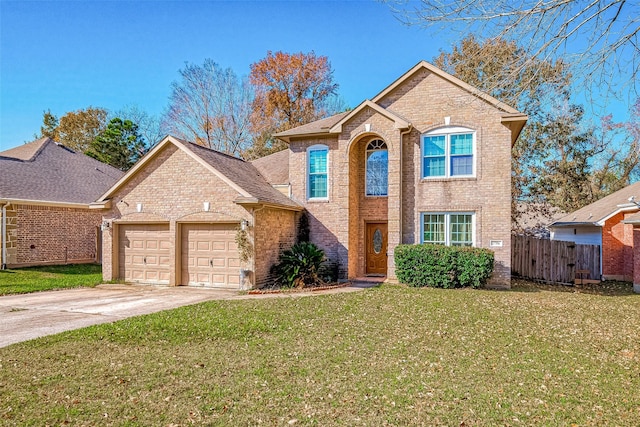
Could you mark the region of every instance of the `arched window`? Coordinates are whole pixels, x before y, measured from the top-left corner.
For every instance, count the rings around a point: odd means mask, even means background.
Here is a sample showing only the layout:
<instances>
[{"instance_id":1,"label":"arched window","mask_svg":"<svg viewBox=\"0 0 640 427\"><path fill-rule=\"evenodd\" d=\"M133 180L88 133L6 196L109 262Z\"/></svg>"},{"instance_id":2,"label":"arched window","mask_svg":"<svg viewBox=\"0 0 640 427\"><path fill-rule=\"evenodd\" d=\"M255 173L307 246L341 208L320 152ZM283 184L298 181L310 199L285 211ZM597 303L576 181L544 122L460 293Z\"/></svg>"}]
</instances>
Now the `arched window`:
<instances>
[{"instance_id":1,"label":"arched window","mask_svg":"<svg viewBox=\"0 0 640 427\"><path fill-rule=\"evenodd\" d=\"M379 139L371 141L367 146L366 151L366 181L365 190L367 196L388 196L388 151L386 143Z\"/></svg>"}]
</instances>

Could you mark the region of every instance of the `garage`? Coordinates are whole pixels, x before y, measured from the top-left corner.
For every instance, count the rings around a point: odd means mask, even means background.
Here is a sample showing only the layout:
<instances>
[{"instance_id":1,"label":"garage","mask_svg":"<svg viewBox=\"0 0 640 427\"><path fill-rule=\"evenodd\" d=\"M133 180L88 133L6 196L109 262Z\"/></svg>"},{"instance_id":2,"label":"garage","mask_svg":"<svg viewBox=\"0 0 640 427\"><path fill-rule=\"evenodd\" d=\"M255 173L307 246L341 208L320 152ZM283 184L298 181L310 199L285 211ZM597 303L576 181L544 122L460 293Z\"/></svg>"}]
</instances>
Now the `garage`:
<instances>
[{"instance_id":1,"label":"garage","mask_svg":"<svg viewBox=\"0 0 640 427\"><path fill-rule=\"evenodd\" d=\"M182 271L181 284L186 285L238 289L240 285L240 263L235 238L236 230L238 225L233 223L205 223L201 224L182 224L182 254L181 259Z\"/></svg>"},{"instance_id":2,"label":"garage","mask_svg":"<svg viewBox=\"0 0 640 427\"><path fill-rule=\"evenodd\" d=\"M119 277L127 282L132 282L152 284L169 284L171 267L170 258L171 241L170 237L169 224L135 224L119 225L119 250L118 254L119 266Z\"/></svg>"}]
</instances>

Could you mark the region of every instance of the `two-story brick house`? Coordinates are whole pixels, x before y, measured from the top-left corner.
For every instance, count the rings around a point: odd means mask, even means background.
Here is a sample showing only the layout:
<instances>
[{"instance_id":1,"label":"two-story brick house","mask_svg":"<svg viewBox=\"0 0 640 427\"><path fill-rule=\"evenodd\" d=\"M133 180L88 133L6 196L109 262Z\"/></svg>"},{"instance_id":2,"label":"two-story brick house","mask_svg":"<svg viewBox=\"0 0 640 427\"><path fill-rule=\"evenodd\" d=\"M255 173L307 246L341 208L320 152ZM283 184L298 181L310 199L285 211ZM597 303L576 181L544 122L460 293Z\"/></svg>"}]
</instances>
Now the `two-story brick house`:
<instances>
[{"instance_id":1,"label":"two-story brick house","mask_svg":"<svg viewBox=\"0 0 640 427\"><path fill-rule=\"evenodd\" d=\"M422 61L377 95L349 111L275 135L289 144L288 150L248 163L168 137L95 204L110 209L105 213L106 229L103 265L105 279L119 278L151 282L162 275L160 282L173 285L190 284L237 287L240 279L214 279L216 264L231 272L240 268L232 234L242 223L249 232L253 257L243 269L251 272L248 285L260 287L269 281L269 268L277 259L278 251L294 243L296 224L303 210L309 219L310 239L324 250L330 263L336 266L341 280L375 274L395 280L394 249L398 244L426 242L487 247L495 251L496 266L491 285L509 287L510 271L511 148L528 117L428 63ZM215 228L224 228L226 253L217 258L209 255L216 244ZM144 256L145 248L165 248L162 256ZM162 267L147 266L151 260L164 259ZM192 236L194 227L201 230L204 241ZM188 255L202 246L202 257ZM144 272L160 268L163 274ZM133 267L136 258L141 266Z\"/></svg>"}]
</instances>

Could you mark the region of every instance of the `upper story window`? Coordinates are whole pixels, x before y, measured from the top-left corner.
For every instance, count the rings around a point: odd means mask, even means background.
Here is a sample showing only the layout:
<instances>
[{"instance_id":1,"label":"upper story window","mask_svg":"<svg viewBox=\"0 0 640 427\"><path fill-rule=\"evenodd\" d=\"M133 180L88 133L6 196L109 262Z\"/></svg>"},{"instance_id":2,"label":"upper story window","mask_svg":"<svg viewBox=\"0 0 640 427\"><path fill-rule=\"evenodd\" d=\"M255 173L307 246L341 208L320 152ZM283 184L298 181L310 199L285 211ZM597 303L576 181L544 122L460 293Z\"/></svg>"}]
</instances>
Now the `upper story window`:
<instances>
[{"instance_id":1,"label":"upper story window","mask_svg":"<svg viewBox=\"0 0 640 427\"><path fill-rule=\"evenodd\" d=\"M367 196L387 196L388 192L388 152L386 143L378 139L372 141L367 145L366 152L366 179L365 190Z\"/></svg>"},{"instance_id":2,"label":"upper story window","mask_svg":"<svg viewBox=\"0 0 640 427\"><path fill-rule=\"evenodd\" d=\"M308 199L328 199L328 147L324 145L314 145L307 150L308 158L308 166L307 170L308 174Z\"/></svg>"},{"instance_id":3,"label":"upper story window","mask_svg":"<svg viewBox=\"0 0 640 427\"><path fill-rule=\"evenodd\" d=\"M440 129L430 132L422 136L422 154L423 158L422 167L422 178L468 177L475 176L475 132L470 129L458 127L452 127L453 128Z\"/></svg>"}]
</instances>

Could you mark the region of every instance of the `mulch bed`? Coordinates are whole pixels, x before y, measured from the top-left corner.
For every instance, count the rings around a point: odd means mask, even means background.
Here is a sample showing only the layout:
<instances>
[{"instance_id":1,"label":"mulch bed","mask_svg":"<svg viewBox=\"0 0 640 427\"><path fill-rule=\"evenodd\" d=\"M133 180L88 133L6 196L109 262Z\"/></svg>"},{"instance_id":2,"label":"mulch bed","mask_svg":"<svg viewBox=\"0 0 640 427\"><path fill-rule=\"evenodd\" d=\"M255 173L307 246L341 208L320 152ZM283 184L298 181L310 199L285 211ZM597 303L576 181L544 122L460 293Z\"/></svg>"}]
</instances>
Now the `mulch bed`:
<instances>
[{"instance_id":1,"label":"mulch bed","mask_svg":"<svg viewBox=\"0 0 640 427\"><path fill-rule=\"evenodd\" d=\"M341 288L349 286L351 282L347 282L341 283L328 284L320 286L305 287L299 288L271 288L255 289L247 291L247 294L252 295L268 294L289 293L311 292L318 291Z\"/></svg>"}]
</instances>

